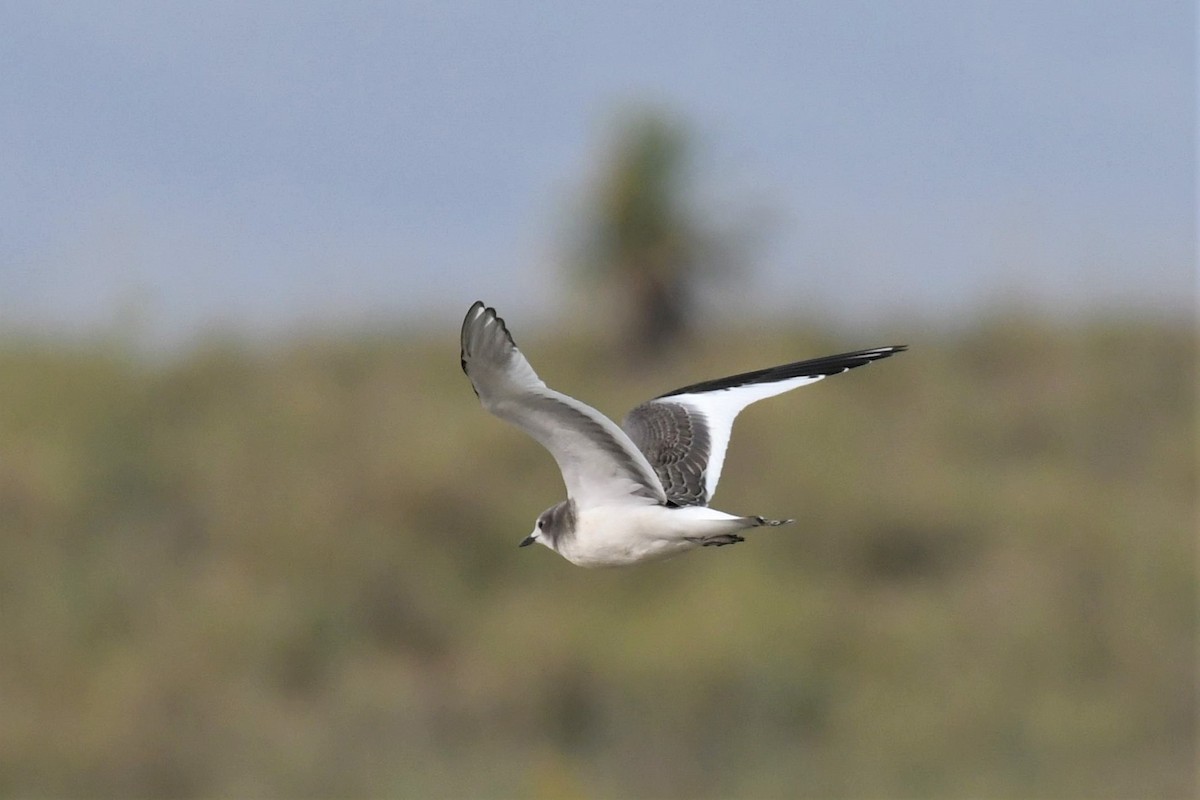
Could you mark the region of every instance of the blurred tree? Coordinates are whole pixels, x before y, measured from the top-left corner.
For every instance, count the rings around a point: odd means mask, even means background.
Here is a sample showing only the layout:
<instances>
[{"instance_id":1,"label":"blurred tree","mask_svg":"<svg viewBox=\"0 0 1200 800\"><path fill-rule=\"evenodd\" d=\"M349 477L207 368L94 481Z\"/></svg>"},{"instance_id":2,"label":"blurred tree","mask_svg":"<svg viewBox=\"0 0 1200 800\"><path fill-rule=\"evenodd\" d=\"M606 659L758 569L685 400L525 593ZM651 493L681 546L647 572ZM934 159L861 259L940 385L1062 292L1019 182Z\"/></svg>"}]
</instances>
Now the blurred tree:
<instances>
[{"instance_id":1,"label":"blurred tree","mask_svg":"<svg viewBox=\"0 0 1200 800\"><path fill-rule=\"evenodd\" d=\"M586 271L616 286L626 310L623 337L625 354L631 363L642 364L657 360L688 335L695 294L695 284L710 264L701 255L712 250L703 245L707 235L685 204L689 136L683 126L657 111L643 111L630 117L621 127L610 161L602 167L592 198L592 218L584 235Z\"/></svg>"}]
</instances>

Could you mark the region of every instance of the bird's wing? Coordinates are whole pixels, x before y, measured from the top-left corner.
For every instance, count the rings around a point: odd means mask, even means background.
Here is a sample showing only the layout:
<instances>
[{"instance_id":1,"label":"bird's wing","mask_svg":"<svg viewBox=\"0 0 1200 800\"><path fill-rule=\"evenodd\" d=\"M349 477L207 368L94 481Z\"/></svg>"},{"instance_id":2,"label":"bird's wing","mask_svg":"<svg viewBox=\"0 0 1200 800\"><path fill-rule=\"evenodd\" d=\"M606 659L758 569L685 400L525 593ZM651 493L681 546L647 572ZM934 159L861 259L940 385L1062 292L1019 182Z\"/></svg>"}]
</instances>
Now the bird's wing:
<instances>
[{"instance_id":1,"label":"bird's wing","mask_svg":"<svg viewBox=\"0 0 1200 800\"><path fill-rule=\"evenodd\" d=\"M623 427L656 471L670 502L677 505L706 505L716 490L735 418L749 404L904 351L907 346L890 346L841 354L764 369L691 385L670 392L634 408L623 421Z\"/></svg>"},{"instance_id":2,"label":"bird's wing","mask_svg":"<svg viewBox=\"0 0 1200 800\"><path fill-rule=\"evenodd\" d=\"M548 388L515 345L502 319L492 309L477 301L466 314L461 333L461 363L485 409L524 430L549 451L561 470L569 497L582 508L613 503L665 503L664 488L646 458L616 424L585 403Z\"/></svg>"}]
</instances>

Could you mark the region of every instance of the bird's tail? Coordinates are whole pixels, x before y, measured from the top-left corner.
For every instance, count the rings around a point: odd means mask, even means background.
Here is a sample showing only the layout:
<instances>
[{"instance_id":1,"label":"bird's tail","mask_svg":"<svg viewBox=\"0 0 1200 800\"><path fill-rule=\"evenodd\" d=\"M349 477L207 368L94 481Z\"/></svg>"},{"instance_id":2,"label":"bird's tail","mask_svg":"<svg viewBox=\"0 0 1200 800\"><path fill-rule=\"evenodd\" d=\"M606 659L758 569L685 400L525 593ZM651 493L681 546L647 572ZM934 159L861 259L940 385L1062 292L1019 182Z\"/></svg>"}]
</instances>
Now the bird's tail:
<instances>
[{"instance_id":1,"label":"bird's tail","mask_svg":"<svg viewBox=\"0 0 1200 800\"><path fill-rule=\"evenodd\" d=\"M747 527L776 527L792 523L795 519L786 519L780 520L772 519L768 519L761 516L746 517Z\"/></svg>"}]
</instances>

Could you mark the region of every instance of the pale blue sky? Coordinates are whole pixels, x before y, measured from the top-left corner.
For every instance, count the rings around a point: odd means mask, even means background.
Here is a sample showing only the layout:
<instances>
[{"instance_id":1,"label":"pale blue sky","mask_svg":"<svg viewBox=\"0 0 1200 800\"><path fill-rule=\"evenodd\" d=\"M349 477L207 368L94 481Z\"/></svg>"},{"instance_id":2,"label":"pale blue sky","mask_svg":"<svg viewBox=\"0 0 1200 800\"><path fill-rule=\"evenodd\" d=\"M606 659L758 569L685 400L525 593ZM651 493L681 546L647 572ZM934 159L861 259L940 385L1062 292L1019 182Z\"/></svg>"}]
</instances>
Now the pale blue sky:
<instances>
[{"instance_id":1,"label":"pale blue sky","mask_svg":"<svg viewBox=\"0 0 1200 800\"><path fill-rule=\"evenodd\" d=\"M456 317L478 296L514 314L544 315L554 300L579 290L561 267L573 216L617 110L629 102L662 102L697 133L697 204L728 226L766 209L770 218L737 285L736 304L851 321L907 313L956 318L1003 298L1073 311L1104 306L1182 312L1195 304L1195 7L1189 2L907 2L653 3L116 2L4 3L0 16L0 327L80 331L136 309L153 336L186 337L215 324L253 331L290 330L312 321L337 325Z\"/></svg>"}]
</instances>

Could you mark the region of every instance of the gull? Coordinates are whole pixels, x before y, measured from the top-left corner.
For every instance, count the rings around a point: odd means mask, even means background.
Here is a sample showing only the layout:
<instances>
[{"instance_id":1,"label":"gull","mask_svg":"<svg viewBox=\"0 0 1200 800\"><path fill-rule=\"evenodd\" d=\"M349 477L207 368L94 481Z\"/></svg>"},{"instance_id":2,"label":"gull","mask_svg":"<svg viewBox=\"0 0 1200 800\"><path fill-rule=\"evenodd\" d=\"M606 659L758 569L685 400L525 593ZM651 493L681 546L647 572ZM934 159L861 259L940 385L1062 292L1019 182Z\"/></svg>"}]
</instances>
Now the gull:
<instances>
[{"instance_id":1,"label":"gull","mask_svg":"<svg viewBox=\"0 0 1200 800\"><path fill-rule=\"evenodd\" d=\"M477 300L466 313L461 332L461 364L485 410L525 431L548 450L562 472L568 498L543 511L520 547L539 542L580 567L622 566L666 558L701 547L727 545L745 541L739 532L760 527L775 527L794 521L730 514L707 506L719 482L735 416L749 404L904 351L906 346L878 347L782 365L685 386L645 402L628 413L621 427L585 403L547 387L518 348L501 317Z\"/></svg>"}]
</instances>

